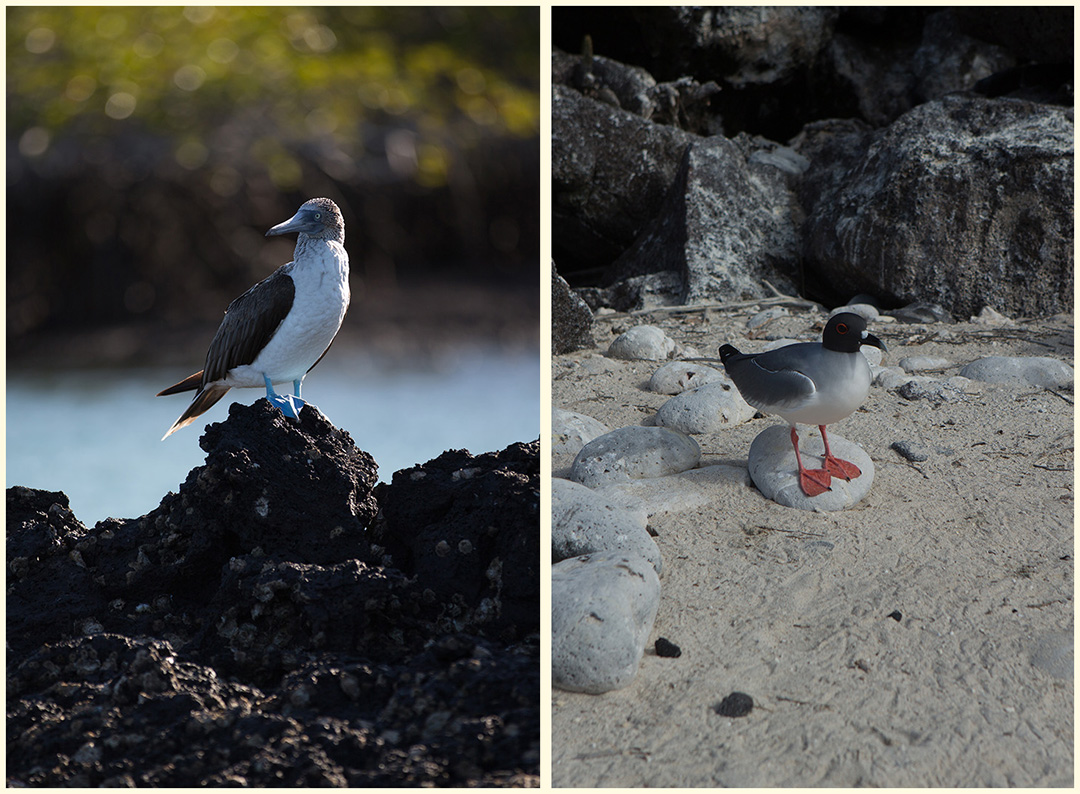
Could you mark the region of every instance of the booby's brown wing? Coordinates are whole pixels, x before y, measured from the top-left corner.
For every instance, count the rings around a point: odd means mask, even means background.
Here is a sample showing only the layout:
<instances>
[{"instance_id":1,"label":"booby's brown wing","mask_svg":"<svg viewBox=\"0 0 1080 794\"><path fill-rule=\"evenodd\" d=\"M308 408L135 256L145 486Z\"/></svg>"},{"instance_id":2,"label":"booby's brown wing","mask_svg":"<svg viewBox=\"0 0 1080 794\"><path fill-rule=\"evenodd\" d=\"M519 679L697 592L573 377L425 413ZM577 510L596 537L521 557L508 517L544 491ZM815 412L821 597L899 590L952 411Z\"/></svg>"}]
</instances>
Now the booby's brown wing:
<instances>
[{"instance_id":1,"label":"booby's brown wing","mask_svg":"<svg viewBox=\"0 0 1080 794\"><path fill-rule=\"evenodd\" d=\"M290 262L234 300L227 309L225 316L210 345L201 381L203 386L221 379L233 368L251 363L270 340L292 307L296 288L290 274L294 264Z\"/></svg>"}]
</instances>

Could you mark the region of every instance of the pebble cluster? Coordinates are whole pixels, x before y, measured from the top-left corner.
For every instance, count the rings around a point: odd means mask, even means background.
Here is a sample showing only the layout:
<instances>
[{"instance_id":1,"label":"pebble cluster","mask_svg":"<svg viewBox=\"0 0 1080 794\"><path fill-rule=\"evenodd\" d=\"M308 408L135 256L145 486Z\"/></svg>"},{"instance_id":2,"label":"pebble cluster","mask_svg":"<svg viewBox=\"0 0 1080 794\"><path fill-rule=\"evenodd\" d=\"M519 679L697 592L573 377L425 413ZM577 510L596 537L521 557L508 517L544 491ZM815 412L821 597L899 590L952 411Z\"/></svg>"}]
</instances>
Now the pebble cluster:
<instances>
[{"instance_id":1,"label":"pebble cluster","mask_svg":"<svg viewBox=\"0 0 1080 794\"><path fill-rule=\"evenodd\" d=\"M626 686L633 680L651 632L660 597L661 551L648 531L647 516L692 509L715 499L716 482L730 482L733 487L753 485L767 498L794 509L838 511L856 505L871 489L875 474L874 460L863 448L835 433L828 434L833 453L858 465L863 475L851 481L834 479L831 490L811 498L800 489L787 423L770 424L750 444L746 468L718 465L699 467L701 450L692 435L720 432L756 416L722 369L670 358L695 353L651 326L635 326L615 339L607 351L608 358L662 361L646 386L650 391L673 396L655 413L654 425L610 429L590 417L556 408L553 412L553 443L556 454L576 454L568 478L552 481L553 623L552 668L556 687L597 694ZM891 390L905 399L939 403L967 399L981 388L980 382L1035 388L1072 390L1073 369L1055 358L991 356L965 363L927 355L901 358L896 365L882 366L882 350L864 347L875 387ZM906 460L919 461L936 452L912 440L898 440L890 448ZM800 427L800 449L812 456L824 452L818 429ZM751 332L788 312L774 307L754 315L746 325ZM854 303L833 311L856 311L872 322L880 317L873 305ZM987 312L972 321L999 324L1005 319ZM780 338L760 347L768 350L800 340Z\"/></svg>"}]
</instances>

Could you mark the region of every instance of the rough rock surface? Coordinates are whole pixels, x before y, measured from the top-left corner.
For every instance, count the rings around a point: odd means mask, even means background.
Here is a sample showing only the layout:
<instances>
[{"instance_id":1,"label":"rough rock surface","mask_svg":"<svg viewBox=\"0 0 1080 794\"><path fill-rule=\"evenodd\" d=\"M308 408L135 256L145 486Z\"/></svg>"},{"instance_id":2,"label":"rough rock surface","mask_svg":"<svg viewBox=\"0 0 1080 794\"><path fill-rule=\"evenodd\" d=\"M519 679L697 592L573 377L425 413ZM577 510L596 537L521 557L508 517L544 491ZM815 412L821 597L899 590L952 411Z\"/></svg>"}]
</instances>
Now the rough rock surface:
<instances>
[{"instance_id":1,"label":"rough rock surface","mask_svg":"<svg viewBox=\"0 0 1080 794\"><path fill-rule=\"evenodd\" d=\"M817 159L800 194L807 210L806 239L807 266L828 281L904 303L916 300L937 301L958 316L972 316L988 305L1008 315L1039 316L1070 310L1073 284L1072 232L1073 126L1071 109L1020 101L955 95L918 106L875 137L847 137L864 145L853 166ZM820 171L841 167L844 178L820 176ZM950 267L930 267L927 262L948 262Z\"/></svg>"},{"instance_id":2,"label":"rough rock surface","mask_svg":"<svg viewBox=\"0 0 1080 794\"><path fill-rule=\"evenodd\" d=\"M551 332L553 353L558 355L593 346L594 342L592 334L593 319L591 310L584 300L570 289L568 284L558 274L552 266L552 281Z\"/></svg>"},{"instance_id":3,"label":"rough rock surface","mask_svg":"<svg viewBox=\"0 0 1080 794\"><path fill-rule=\"evenodd\" d=\"M565 454L576 455L584 445L611 430L606 426L589 416L580 413L567 411L557 408L552 408L552 438L551 449L554 454Z\"/></svg>"},{"instance_id":4,"label":"rough rock surface","mask_svg":"<svg viewBox=\"0 0 1080 794\"><path fill-rule=\"evenodd\" d=\"M566 559L602 551L616 551L635 554L645 558L652 564L658 575L662 574L662 558L655 542L648 532L646 512L641 509L626 509L598 495L596 491L574 482L554 477L551 482L552 518L552 560L556 563Z\"/></svg>"},{"instance_id":5,"label":"rough rock surface","mask_svg":"<svg viewBox=\"0 0 1080 794\"><path fill-rule=\"evenodd\" d=\"M687 470L696 466L700 459L700 448L695 440L679 432L661 427L630 427L618 428L589 442L577 453L568 478L591 488L607 484L661 476Z\"/></svg>"},{"instance_id":6,"label":"rough rock surface","mask_svg":"<svg viewBox=\"0 0 1080 794\"><path fill-rule=\"evenodd\" d=\"M8 489L7 773L9 785L60 786L137 785L177 786L224 785L535 785L539 766L539 606L534 594L530 618L525 602L538 589L538 444L518 445L485 456L451 451L375 492L376 466L371 458L315 410L304 410L295 424L262 399L251 406L232 405L228 421L211 425L200 441L208 460L143 518L103 521L88 529L69 511L66 495L18 487ZM458 543L452 554L474 562L457 566L455 582L431 575L432 504L446 509L437 533ZM499 498L501 521L491 523L485 510L454 506ZM513 573L513 586L501 587L489 574L496 558ZM414 519L410 535L399 522Z\"/></svg>"},{"instance_id":7,"label":"rough rock surface","mask_svg":"<svg viewBox=\"0 0 1080 794\"><path fill-rule=\"evenodd\" d=\"M563 8L553 12L553 123L553 243L564 277L594 310L607 306L621 312L700 302L727 302L785 292L835 306L857 291L872 293L888 310L912 301L938 305L959 318L974 315L988 305L1009 315L1038 316L1068 311L1072 285L1072 8L995 9L993 13L947 8ZM666 85L667 110L657 92Z\"/></svg>"},{"instance_id":8,"label":"rough rock surface","mask_svg":"<svg viewBox=\"0 0 1080 794\"><path fill-rule=\"evenodd\" d=\"M553 221L563 232L553 239L553 252L558 263L610 262L620 254L655 215L673 178L682 152L694 136L671 127L651 123L633 114L590 98L566 86L555 85L552 97L552 123L562 131L552 141Z\"/></svg>"},{"instance_id":9,"label":"rough rock surface","mask_svg":"<svg viewBox=\"0 0 1080 794\"><path fill-rule=\"evenodd\" d=\"M606 275L607 284L660 271L674 272L679 289L667 296L667 304L685 304L720 298L748 299L767 295L762 279L770 279L791 290L780 268L796 259L795 223L791 219L790 192L775 189L751 167L746 154L734 142L716 136L688 146L658 214L630 248L615 261ZM637 308L652 308L642 300ZM775 173L776 167L770 165L764 170Z\"/></svg>"}]
</instances>

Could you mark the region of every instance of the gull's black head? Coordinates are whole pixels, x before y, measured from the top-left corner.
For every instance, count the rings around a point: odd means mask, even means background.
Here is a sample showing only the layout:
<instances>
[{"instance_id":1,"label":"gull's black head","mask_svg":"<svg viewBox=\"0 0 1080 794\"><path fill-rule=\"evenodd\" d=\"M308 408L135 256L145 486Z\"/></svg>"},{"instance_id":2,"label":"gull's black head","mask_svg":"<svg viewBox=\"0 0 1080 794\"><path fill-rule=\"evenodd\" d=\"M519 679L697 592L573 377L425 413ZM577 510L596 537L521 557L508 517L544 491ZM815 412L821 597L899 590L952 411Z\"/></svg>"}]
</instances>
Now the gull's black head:
<instances>
[{"instance_id":1,"label":"gull's black head","mask_svg":"<svg viewBox=\"0 0 1080 794\"><path fill-rule=\"evenodd\" d=\"M857 314L848 312L841 312L831 317L824 328L822 341L824 348L839 352L857 352L862 345L873 345L885 351L886 347L882 341L866 330L867 326L866 321L863 317Z\"/></svg>"},{"instance_id":2,"label":"gull's black head","mask_svg":"<svg viewBox=\"0 0 1080 794\"><path fill-rule=\"evenodd\" d=\"M334 202L327 198L314 198L304 203L292 218L271 228L265 236L297 233L318 239L333 240L344 243L344 222L340 210Z\"/></svg>"}]
</instances>

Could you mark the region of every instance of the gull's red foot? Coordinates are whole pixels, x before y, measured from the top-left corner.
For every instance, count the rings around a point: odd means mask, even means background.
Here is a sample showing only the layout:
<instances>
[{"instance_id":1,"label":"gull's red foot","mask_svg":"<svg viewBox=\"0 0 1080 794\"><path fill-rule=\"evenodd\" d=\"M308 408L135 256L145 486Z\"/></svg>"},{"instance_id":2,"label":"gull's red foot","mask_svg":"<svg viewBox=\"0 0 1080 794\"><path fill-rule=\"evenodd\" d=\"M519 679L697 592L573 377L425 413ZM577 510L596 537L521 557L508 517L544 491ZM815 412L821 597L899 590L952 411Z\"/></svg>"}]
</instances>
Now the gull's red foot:
<instances>
[{"instance_id":1,"label":"gull's red foot","mask_svg":"<svg viewBox=\"0 0 1080 794\"><path fill-rule=\"evenodd\" d=\"M856 465L848 461L831 456L824 457L824 467L830 474L840 479L851 480L860 476L862 472Z\"/></svg>"},{"instance_id":2,"label":"gull's red foot","mask_svg":"<svg viewBox=\"0 0 1080 794\"><path fill-rule=\"evenodd\" d=\"M800 469L800 485L804 493L811 497L816 496L830 490L831 476L829 472L824 469L810 470L812 469Z\"/></svg>"}]
</instances>

